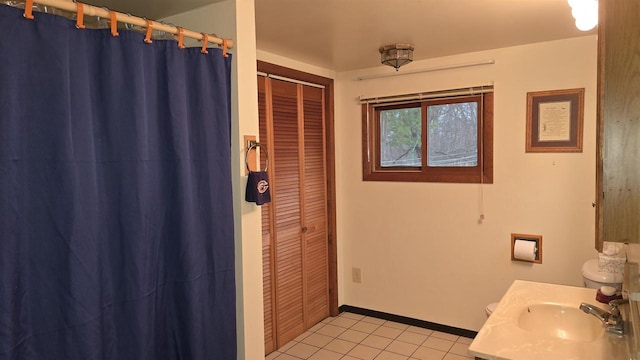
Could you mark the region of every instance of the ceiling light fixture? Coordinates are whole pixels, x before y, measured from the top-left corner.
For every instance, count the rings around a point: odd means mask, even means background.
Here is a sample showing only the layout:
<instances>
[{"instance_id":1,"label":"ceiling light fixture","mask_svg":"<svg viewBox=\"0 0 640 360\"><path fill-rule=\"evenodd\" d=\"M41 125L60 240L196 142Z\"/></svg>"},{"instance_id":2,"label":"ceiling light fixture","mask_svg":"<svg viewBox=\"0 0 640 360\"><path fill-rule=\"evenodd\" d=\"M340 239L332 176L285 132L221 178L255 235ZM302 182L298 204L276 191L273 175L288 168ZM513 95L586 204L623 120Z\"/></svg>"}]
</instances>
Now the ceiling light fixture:
<instances>
[{"instance_id":1,"label":"ceiling light fixture","mask_svg":"<svg viewBox=\"0 0 640 360\"><path fill-rule=\"evenodd\" d=\"M381 54L381 63L395 68L397 72L401 66L410 63L413 59L413 52L414 48L413 44L396 44L392 45L380 46L379 51Z\"/></svg>"},{"instance_id":2,"label":"ceiling light fixture","mask_svg":"<svg viewBox=\"0 0 640 360\"><path fill-rule=\"evenodd\" d=\"M568 0L569 5L572 9L572 15L576 21L576 26L579 30L584 31L588 31L592 29L597 25L598 21L598 0Z\"/></svg>"}]
</instances>

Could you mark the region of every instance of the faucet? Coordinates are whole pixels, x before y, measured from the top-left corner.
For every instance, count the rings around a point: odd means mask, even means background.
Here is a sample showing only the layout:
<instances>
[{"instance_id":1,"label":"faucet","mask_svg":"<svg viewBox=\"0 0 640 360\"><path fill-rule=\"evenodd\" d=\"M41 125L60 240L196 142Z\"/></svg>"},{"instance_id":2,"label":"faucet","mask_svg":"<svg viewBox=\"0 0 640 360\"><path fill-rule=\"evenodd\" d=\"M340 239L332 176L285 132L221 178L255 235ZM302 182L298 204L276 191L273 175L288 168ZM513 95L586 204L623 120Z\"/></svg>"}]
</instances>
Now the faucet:
<instances>
[{"instance_id":1,"label":"faucet","mask_svg":"<svg viewBox=\"0 0 640 360\"><path fill-rule=\"evenodd\" d=\"M594 305L593 305L586 303L581 303L580 308L583 311L588 314L594 315L595 316L601 320L602 322L607 323L609 318L611 315L610 313Z\"/></svg>"},{"instance_id":2,"label":"faucet","mask_svg":"<svg viewBox=\"0 0 640 360\"><path fill-rule=\"evenodd\" d=\"M581 303L579 308L586 313L595 316L603 322L606 327L607 332L615 333L620 335L624 333L624 325L622 317L618 308L618 306L623 304L628 303L628 299L619 299L617 300L613 300L609 302L610 310L608 311L601 309L597 306L585 303Z\"/></svg>"}]
</instances>

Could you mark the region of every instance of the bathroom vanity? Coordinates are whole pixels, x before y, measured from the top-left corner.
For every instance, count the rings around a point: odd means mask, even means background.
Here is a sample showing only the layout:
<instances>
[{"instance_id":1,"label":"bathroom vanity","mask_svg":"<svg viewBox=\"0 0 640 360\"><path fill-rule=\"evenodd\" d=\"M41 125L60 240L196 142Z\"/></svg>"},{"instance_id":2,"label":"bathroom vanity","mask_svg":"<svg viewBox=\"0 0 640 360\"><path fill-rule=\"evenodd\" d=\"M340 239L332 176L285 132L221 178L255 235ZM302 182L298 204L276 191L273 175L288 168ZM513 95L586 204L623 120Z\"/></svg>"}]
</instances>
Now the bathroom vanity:
<instances>
[{"instance_id":1,"label":"bathroom vanity","mask_svg":"<svg viewBox=\"0 0 640 360\"><path fill-rule=\"evenodd\" d=\"M579 309L581 303L587 303L608 311L609 307L596 301L596 290L594 289L516 280L507 291L470 346L469 353L479 358L488 360L501 359L524 360L627 360L632 358L633 351L630 344L627 340L632 329L625 329L625 336L606 332L602 322L594 316L586 314ZM620 307L625 311L628 306Z\"/></svg>"}]
</instances>

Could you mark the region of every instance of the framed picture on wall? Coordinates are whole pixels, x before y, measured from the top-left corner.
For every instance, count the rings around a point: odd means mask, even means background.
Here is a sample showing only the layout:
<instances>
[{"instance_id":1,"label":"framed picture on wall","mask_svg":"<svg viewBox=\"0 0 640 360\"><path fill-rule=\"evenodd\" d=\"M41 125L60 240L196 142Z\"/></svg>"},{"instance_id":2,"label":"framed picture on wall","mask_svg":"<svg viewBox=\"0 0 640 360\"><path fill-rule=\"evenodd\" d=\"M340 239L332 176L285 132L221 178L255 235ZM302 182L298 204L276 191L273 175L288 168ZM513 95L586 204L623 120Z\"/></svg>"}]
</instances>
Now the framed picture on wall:
<instances>
[{"instance_id":1,"label":"framed picture on wall","mask_svg":"<svg viewBox=\"0 0 640 360\"><path fill-rule=\"evenodd\" d=\"M582 152L584 94L585 88L571 89L533 92L527 92L526 152Z\"/></svg>"}]
</instances>

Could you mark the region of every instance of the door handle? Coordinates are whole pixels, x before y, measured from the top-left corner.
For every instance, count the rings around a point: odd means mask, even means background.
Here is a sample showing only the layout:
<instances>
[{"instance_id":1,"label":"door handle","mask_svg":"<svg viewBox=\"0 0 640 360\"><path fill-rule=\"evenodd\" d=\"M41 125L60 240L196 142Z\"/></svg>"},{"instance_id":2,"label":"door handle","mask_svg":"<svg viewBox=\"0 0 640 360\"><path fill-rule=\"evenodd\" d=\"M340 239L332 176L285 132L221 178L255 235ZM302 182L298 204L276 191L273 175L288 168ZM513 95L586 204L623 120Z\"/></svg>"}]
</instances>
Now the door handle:
<instances>
[{"instance_id":1,"label":"door handle","mask_svg":"<svg viewBox=\"0 0 640 360\"><path fill-rule=\"evenodd\" d=\"M306 226L303 226L301 229L301 230L303 234L306 233L307 233L308 229Z\"/></svg>"}]
</instances>

